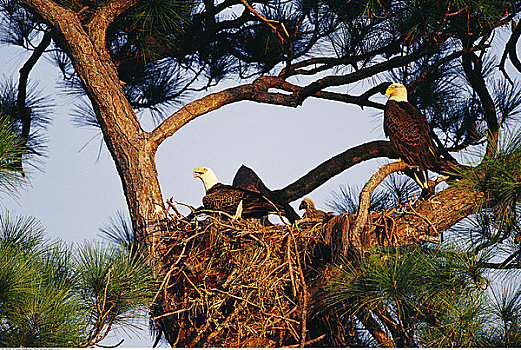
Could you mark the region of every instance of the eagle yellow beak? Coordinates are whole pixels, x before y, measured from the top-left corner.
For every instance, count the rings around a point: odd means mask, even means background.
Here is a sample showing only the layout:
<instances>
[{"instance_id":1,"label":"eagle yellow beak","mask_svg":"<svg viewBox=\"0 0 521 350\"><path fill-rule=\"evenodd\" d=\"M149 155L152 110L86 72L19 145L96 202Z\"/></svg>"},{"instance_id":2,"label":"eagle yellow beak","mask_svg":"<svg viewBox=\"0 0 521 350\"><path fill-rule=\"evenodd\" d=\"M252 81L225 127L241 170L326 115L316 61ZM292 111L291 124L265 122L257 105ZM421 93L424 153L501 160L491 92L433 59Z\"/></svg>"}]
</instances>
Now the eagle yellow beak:
<instances>
[{"instance_id":1,"label":"eagle yellow beak","mask_svg":"<svg viewBox=\"0 0 521 350\"><path fill-rule=\"evenodd\" d=\"M204 174L206 169L202 168L196 168L193 170L193 174L194 178L196 177L200 177Z\"/></svg>"},{"instance_id":2,"label":"eagle yellow beak","mask_svg":"<svg viewBox=\"0 0 521 350\"><path fill-rule=\"evenodd\" d=\"M386 90L385 95L387 96L391 96L391 94L395 92L394 87L393 89L390 85Z\"/></svg>"}]
</instances>

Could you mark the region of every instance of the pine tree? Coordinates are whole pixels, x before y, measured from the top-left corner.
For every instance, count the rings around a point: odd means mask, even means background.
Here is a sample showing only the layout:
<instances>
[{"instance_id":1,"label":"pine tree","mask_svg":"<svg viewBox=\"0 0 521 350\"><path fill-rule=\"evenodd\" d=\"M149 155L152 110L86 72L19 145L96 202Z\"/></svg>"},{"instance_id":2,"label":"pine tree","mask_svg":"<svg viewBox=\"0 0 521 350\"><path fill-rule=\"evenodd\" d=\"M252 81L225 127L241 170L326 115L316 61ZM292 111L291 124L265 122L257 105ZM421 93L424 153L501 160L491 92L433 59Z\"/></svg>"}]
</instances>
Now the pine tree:
<instances>
[{"instance_id":1,"label":"pine tree","mask_svg":"<svg viewBox=\"0 0 521 350\"><path fill-rule=\"evenodd\" d=\"M369 212L371 192L382 178L400 168L395 164L378 170L361 194L358 207L353 200L347 209L359 212L349 227L341 230L345 262L332 286L359 278L365 289L332 289L332 293L353 303L349 320L351 326L361 323L379 345L479 345L478 338L491 330L480 328L481 296L472 288L483 288L483 270L518 269L519 148L515 142L502 146L501 140L518 121L521 102L518 75L521 70L516 50L521 31L517 1L434 1L430 0L348 1L266 1L226 0L222 2L106 0L101 2L57 0L3 0L3 41L32 51L22 68L12 114L26 148L24 155L38 156L39 152L31 144L33 133L40 126L37 111L27 96L28 73L41 56L52 58L62 73L67 92L81 95L86 102L78 106L77 121L99 128L119 172L130 213L136 243L165 271L169 270L167 237L172 233L165 221L169 218L161 192L154 157L159 145L190 121L231 103L247 101L294 107L313 97L381 110L385 107L377 98L391 82L402 82L409 90L410 101L426 115L434 131L433 138L448 162L435 171L452 176L446 188L428 199L407 206L403 186L393 186L394 199L387 202L373 199L373 212ZM303 196L341 172L363 161L380 157L399 158L387 140L375 140L349 149L327 160L282 190L265 190L274 202L285 205ZM402 246L421 247L441 239L448 229L462 247L452 251L451 244L436 252L406 249ZM387 215L393 223L392 240L382 241L370 219ZM241 80L241 85L195 99L195 94L228 79ZM158 125L150 132L143 130L137 114L150 111ZM452 154L471 148L480 150L472 162L457 163ZM505 330L497 340L508 342L517 325L504 317ZM167 317L159 321L171 345L176 342ZM364 88L361 94L346 93L356 84ZM100 326L91 333L93 340L105 330ZM500 32L510 35L506 41L495 41ZM365 291L373 293L374 300L362 298ZM301 332L300 346L307 342L306 332ZM474 225L466 227L457 224L465 219ZM331 337L323 338L326 345L334 344ZM364 343L361 336L353 344ZM446 282L462 283L447 287Z\"/></svg>"}]
</instances>

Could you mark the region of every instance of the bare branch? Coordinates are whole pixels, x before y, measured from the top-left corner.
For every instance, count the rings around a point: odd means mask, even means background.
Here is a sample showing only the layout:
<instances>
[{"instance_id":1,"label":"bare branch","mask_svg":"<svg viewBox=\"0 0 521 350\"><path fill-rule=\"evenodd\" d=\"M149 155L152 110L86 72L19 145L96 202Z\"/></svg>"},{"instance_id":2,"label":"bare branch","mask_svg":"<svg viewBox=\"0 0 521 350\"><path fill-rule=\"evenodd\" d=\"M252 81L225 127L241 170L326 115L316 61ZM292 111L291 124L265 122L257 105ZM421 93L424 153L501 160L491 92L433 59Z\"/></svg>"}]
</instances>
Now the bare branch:
<instances>
[{"instance_id":1,"label":"bare branch","mask_svg":"<svg viewBox=\"0 0 521 350\"><path fill-rule=\"evenodd\" d=\"M385 82L371 88L359 96L354 96L346 94L339 93L326 91L320 91L314 94L313 97L330 100L339 101L341 102L355 104L359 106L363 109L365 107L372 107L376 109L385 110L385 105L380 103L374 102L369 100L369 98L378 93L383 94L390 83L391 82ZM283 81L277 87L286 91L297 93L302 87Z\"/></svg>"},{"instance_id":2,"label":"bare branch","mask_svg":"<svg viewBox=\"0 0 521 350\"><path fill-rule=\"evenodd\" d=\"M371 77L388 70L402 66L418 59L435 48L432 44L421 48L408 55L394 57L386 61L367 67L346 75L334 76L329 76L319 79L304 87L299 91L294 94L295 95L293 99L295 104L300 105L307 97L312 96L324 88L329 87L345 85Z\"/></svg>"},{"instance_id":3,"label":"bare branch","mask_svg":"<svg viewBox=\"0 0 521 350\"><path fill-rule=\"evenodd\" d=\"M313 190L317 188L328 180L354 165L370 159L381 157L394 158L398 158L389 141L378 140L380 141L373 141L351 148L336 156L324 162L296 181L282 189L273 191L272 195L284 202L290 202L302 197Z\"/></svg>"},{"instance_id":4,"label":"bare branch","mask_svg":"<svg viewBox=\"0 0 521 350\"><path fill-rule=\"evenodd\" d=\"M21 117L22 129L21 135L26 143L30 133L31 119L31 112L26 107L27 87L29 75L32 69L51 42L51 31L47 30L44 34L40 44L37 46L32 54L19 71L20 75L17 99L17 107Z\"/></svg>"},{"instance_id":5,"label":"bare branch","mask_svg":"<svg viewBox=\"0 0 521 350\"><path fill-rule=\"evenodd\" d=\"M242 85L203 97L186 105L168 118L149 134L149 144L153 149L157 149L161 142L172 135L187 123L200 116L228 104L245 100L294 107L301 105L305 99L311 96L320 96L319 92L324 88L349 84L410 62L417 59L434 47L430 46L416 51L408 55L397 57L391 59L343 76L328 76L317 80L306 86L297 89L280 77L273 77L267 76L258 78L251 84ZM362 98L355 98L343 96L344 99L381 109L382 106ZM291 95L267 92L269 88L277 88L294 91ZM339 98L339 94L335 96L330 93L321 92L324 99L326 95L329 99Z\"/></svg>"},{"instance_id":6,"label":"bare branch","mask_svg":"<svg viewBox=\"0 0 521 350\"><path fill-rule=\"evenodd\" d=\"M320 91L313 95L313 97L321 98L323 99L342 102L357 105L361 108L367 107L371 107L376 109L383 110L385 109L385 105L383 104L371 101L367 97L371 97L364 94L360 96L354 96L346 94L337 93L324 91ZM387 87L389 85L386 83Z\"/></svg>"},{"instance_id":7,"label":"bare branch","mask_svg":"<svg viewBox=\"0 0 521 350\"><path fill-rule=\"evenodd\" d=\"M482 61L474 52L464 53L462 60L462 65L466 75L472 87L479 97L484 111L484 114L488 129L488 133L489 139L485 158L491 156L497 145L498 139L499 125L494 102L486 86L482 71Z\"/></svg>"},{"instance_id":8,"label":"bare branch","mask_svg":"<svg viewBox=\"0 0 521 350\"><path fill-rule=\"evenodd\" d=\"M512 21L513 28L512 33L509 39L505 45L505 48L500 62L498 66L501 71L511 84L512 82L505 69L505 64L507 56L509 57L514 67L521 73L521 63L517 55L516 49L517 43L521 35L521 25L516 25L514 21Z\"/></svg>"},{"instance_id":9,"label":"bare branch","mask_svg":"<svg viewBox=\"0 0 521 350\"><path fill-rule=\"evenodd\" d=\"M409 167L405 162L401 161L381 166L377 172L373 175L371 177L362 190L360 194L360 204L356 218L348 233L350 237L349 242L351 244L344 244L344 250L343 254L347 256L348 252L346 250L352 247L361 251L363 243L362 234L369 215L370 199L372 193L379 184L390 174L398 171L402 171Z\"/></svg>"}]
</instances>

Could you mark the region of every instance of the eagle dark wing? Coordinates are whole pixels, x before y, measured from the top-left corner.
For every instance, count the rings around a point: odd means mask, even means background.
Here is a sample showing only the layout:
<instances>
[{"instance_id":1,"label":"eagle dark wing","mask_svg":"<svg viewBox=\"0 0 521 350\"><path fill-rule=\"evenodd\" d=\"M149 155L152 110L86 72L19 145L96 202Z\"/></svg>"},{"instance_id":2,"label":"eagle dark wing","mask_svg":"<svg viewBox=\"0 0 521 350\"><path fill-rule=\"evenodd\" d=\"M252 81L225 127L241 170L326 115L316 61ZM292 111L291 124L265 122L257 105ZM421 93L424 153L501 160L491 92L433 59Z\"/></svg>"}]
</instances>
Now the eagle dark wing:
<instances>
[{"instance_id":1,"label":"eagle dark wing","mask_svg":"<svg viewBox=\"0 0 521 350\"><path fill-rule=\"evenodd\" d=\"M429 134L430 127L426 118L420 111L408 102L397 102L390 99L387 103L384 115L384 129L385 133L390 139L392 144L406 163L426 169L431 169L438 163L440 156L437 148L434 144Z\"/></svg>"},{"instance_id":2,"label":"eagle dark wing","mask_svg":"<svg viewBox=\"0 0 521 350\"><path fill-rule=\"evenodd\" d=\"M208 190L206 195L203 198L203 204L206 209L222 211L232 215L236 213L238 205L242 200L242 216L245 218L259 218L268 215L268 213L277 211L276 207L264 198L263 196L256 192L245 190L231 186L218 183ZM279 211L283 212L282 208L278 208Z\"/></svg>"}]
</instances>

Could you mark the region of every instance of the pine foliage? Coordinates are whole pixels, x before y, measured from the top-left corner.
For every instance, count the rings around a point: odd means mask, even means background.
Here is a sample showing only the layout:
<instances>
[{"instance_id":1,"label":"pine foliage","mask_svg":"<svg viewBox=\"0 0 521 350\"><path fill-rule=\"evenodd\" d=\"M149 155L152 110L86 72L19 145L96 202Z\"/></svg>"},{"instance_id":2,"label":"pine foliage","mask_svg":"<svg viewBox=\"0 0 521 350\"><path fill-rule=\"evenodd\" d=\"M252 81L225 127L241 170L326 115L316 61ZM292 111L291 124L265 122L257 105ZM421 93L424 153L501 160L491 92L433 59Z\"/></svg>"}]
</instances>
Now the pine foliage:
<instances>
[{"instance_id":1,"label":"pine foliage","mask_svg":"<svg viewBox=\"0 0 521 350\"><path fill-rule=\"evenodd\" d=\"M391 332L397 346L430 346L445 347L472 346L475 333L480 329L482 322L481 301L483 297L483 287L486 283L483 272L475 258L471 255L459 253L454 250L432 250L400 248L393 252L374 251L356 262L342 261L328 286L329 294L327 299L330 306L344 310L345 315L354 315L364 308L372 310L379 316L383 323Z\"/></svg>"},{"instance_id":2,"label":"pine foliage","mask_svg":"<svg viewBox=\"0 0 521 350\"><path fill-rule=\"evenodd\" d=\"M99 244L86 244L77 250L58 242L49 242L44 239L43 229L35 219L10 218L6 212L0 218L0 310L0 347L82 347L95 345L102 341L114 327L121 326L131 330L135 325L135 318L142 315L149 306L158 287L156 283L149 263L143 256L130 249L114 247L105 247Z\"/></svg>"}]
</instances>

